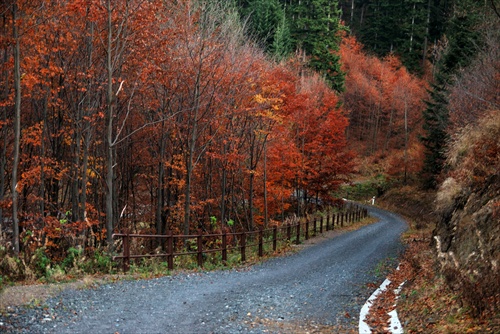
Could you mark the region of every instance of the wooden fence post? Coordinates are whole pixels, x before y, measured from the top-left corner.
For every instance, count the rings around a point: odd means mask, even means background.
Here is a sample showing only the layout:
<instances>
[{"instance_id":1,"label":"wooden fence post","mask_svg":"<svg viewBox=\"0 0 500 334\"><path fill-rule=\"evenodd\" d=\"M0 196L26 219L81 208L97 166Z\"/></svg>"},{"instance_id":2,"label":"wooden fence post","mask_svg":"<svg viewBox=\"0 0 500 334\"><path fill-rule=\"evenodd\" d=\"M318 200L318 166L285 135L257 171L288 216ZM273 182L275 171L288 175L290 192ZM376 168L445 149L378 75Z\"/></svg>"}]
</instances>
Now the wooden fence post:
<instances>
[{"instance_id":1,"label":"wooden fence post","mask_svg":"<svg viewBox=\"0 0 500 334\"><path fill-rule=\"evenodd\" d=\"M198 231L197 240L197 258L198 266L201 267L203 266L203 254L202 243L202 239L203 235L201 230Z\"/></svg>"},{"instance_id":2,"label":"wooden fence post","mask_svg":"<svg viewBox=\"0 0 500 334\"><path fill-rule=\"evenodd\" d=\"M167 243L167 250L168 254L167 256L168 268L169 270L173 270L174 266L173 259L173 252L174 254L173 247L173 233L170 229L167 233L168 234Z\"/></svg>"},{"instance_id":3,"label":"wooden fence post","mask_svg":"<svg viewBox=\"0 0 500 334\"><path fill-rule=\"evenodd\" d=\"M277 249L277 226L274 226L273 229L273 251L276 251Z\"/></svg>"},{"instance_id":4,"label":"wooden fence post","mask_svg":"<svg viewBox=\"0 0 500 334\"><path fill-rule=\"evenodd\" d=\"M289 223L287 223L287 240L290 241L291 239L291 224Z\"/></svg>"},{"instance_id":5,"label":"wooden fence post","mask_svg":"<svg viewBox=\"0 0 500 334\"><path fill-rule=\"evenodd\" d=\"M222 234L222 260L225 265L227 262L227 234L225 230L224 230Z\"/></svg>"},{"instance_id":6,"label":"wooden fence post","mask_svg":"<svg viewBox=\"0 0 500 334\"><path fill-rule=\"evenodd\" d=\"M324 218L325 217L321 216L320 223L320 234L324 233L323 232L323 222Z\"/></svg>"},{"instance_id":7,"label":"wooden fence post","mask_svg":"<svg viewBox=\"0 0 500 334\"><path fill-rule=\"evenodd\" d=\"M309 220L310 219L306 218L305 229L305 240L308 240L309 238Z\"/></svg>"},{"instance_id":8,"label":"wooden fence post","mask_svg":"<svg viewBox=\"0 0 500 334\"><path fill-rule=\"evenodd\" d=\"M317 219L318 218L314 217L313 222L313 226L314 236L316 236L317 232Z\"/></svg>"},{"instance_id":9,"label":"wooden fence post","mask_svg":"<svg viewBox=\"0 0 500 334\"><path fill-rule=\"evenodd\" d=\"M300 243L300 225L301 227L300 221L300 217L297 222L296 235L296 244L299 245Z\"/></svg>"},{"instance_id":10,"label":"wooden fence post","mask_svg":"<svg viewBox=\"0 0 500 334\"><path fill-rule=\"evenodd\" d=\"M241 237L241 247L240 245L241 251L241 262L245 262L246 260L246 253L245 255L246 247L246 233L244 232L242 232Z\"/></svg>"},{"instance_id":11,"label":"wooden fence post","mask_svg":"<svg viewBox=\"0 0 500 334\"><path fill-rule=\"evenodd\" d=\"M263 230L262 226L259 227L258 240L258 256L261 257L263 256Z\"/></svg>"},{"instance_id":12,"label":"wooden fence post","mask_svg":"<svg viewBox=\"0 0 500 334\"><path fill-rule=\"evenodd\" d=\"M127 232L123 238L123 253L124 257L123 262L123 269L124 273L128 272L130 268L130 246L129 233Z\"/></svg>"},{"instance_id":13,"label":"wooden fence post","mask_svg":"<svg viewBox=\"0 0 500 334\"><path fill-rule=\"evenodd\" d=\"M329 231L330 229L330 217L327 211L326 224L326 231Z\"/></svg>"}]
</instances>

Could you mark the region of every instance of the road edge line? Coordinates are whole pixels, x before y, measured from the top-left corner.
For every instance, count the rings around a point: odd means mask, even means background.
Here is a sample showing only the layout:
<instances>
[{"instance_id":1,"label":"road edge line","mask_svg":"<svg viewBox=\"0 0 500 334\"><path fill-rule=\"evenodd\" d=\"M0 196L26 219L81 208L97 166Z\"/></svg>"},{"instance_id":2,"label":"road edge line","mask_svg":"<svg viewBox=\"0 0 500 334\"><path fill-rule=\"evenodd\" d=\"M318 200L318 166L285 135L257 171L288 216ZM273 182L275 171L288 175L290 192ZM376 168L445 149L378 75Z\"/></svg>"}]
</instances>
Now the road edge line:
<instances>
[{"instance_id":1,"label":"road edge line","mask_svg":"<svg viewBox=\"0 0 500 334\"><path fill-rule=\"evenodd\" d=\"M368 314L372 304L379 294L385 291L392 282L388 278L387 277L377 290L375 290L362 307L360 312L358 329L360 334L371 334L372 332L369 325L365 320ZM388 313L390 317L389 332L395 334L400 334L404 333L403 328L400 321L398 317L396 308ZM397 300L400 291L405 282L402 282L399 287L395 291ZM399 267L395 270L399 270Z\"/></svg>"}]
</instances>

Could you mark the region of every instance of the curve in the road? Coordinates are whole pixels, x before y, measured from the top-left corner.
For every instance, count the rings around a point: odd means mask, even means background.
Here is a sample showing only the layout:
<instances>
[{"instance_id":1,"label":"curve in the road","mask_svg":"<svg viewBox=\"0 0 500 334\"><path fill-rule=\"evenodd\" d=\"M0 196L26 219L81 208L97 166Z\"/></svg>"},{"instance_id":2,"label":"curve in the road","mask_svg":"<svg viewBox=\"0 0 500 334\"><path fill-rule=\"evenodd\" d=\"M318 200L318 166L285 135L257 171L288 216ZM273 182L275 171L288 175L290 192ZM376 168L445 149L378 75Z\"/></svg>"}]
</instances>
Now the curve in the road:
<instances>
[{"instance_id":1,"label":"curve in the road","mask_svg":"<svg viewBox=\"0 0 500 334\"><path fill-rule=\"evenodd\" d=\"M296 322L329 325L344 323L354 329L358 325L356 317L349 318L349 314L358 315L361 307L372 292L367 286L368 283L379 283L383 279L375 274L375 266L388 258L396 259L402 249L399 236L407 227L406 223L396 215L380 209L369 207L370 214L379 218L378 222L324 241L291 255L272 259L246 269L222 271L196 274L183 274L151 280L127 281L104 285L92 290L70 290L48 301L42 310L25 310L26 317L32 319L29 324L20 316L17 328L24 327L34 332L65 333L193 333L230 333L251 332L260 333L264 331L262 323L256 325L255 319L268 319L274 322Z\"/></svg>"}]
</instances>

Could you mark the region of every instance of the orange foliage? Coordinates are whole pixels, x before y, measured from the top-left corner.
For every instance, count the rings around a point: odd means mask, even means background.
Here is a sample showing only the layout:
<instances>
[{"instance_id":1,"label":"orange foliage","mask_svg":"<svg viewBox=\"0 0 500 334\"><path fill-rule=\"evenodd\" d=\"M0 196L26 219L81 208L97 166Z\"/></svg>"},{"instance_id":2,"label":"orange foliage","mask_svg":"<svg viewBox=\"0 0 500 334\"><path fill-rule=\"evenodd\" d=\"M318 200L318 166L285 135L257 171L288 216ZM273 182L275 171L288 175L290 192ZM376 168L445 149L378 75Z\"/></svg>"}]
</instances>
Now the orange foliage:
<instances>
[{"instance_id":1,"label":"orange foliage","mask_svg":"<svg viewBox=\"0 0 500 334\"><path fill-rule=\"evenodd\" d=\"M106 181L108 143L106 138L107 102L106 50L108 12L101 1L83 0L69 2L33 0L22 8L21 36L22 72L22 130L19 192L21 217L25 250L45 246L60 258L68 247L78 244L89 249L100 243L104 232L105 192L114 191L113 211L118 218L115 228L136 231L143 229L164 233L168 230L181 231L185 209L191 221L191 229L222 229L209 225L209 217L215 216L219 225L234 221L233 229L249 228L266 220L275 222L297 205L297 193L307 202L318 196L325 202L340 183L348 179L353 168L353 155L346 147L345 131L348 124L348 116L337 95L331 91L319 76L300 74L297 60L281 65L270 62L260 50L248 43L231 20L224 21L223 10L207 18L188 1L115 1L111 17L113 64L113 138L114 170L113 189L107 189ZM7 22L0 44L7 61L0 64L1 80L6 92L12 91L12 49L9 38L12 22ZM0 120L0 130L6 146L1 146L7 169L11 168L11 158L13 131L8 118ZM356 102L372 107L379 99L362 71L350 71L365 85L357 90L368 100ZM12 94L4 94L0 103L2 114L12 115ZM4 216L8 216L10 189L7 185L1 200ZM405 102L406 87L400 84L401 98L392 102L399 109ZM358 57L354 40L345 39L351 46L351 55ZM202 18L210 21L199 24Z\"/></svg>"},{"instance_id":2,"label":"orange foliage","mask_svg":"<svg viewBox=\"0 0 500 334\"><path fill-rule=\"evenodd\" d=\"M390 156L393 161L390 174L396 176L401 176L405 170L413 173L417 171L416 165L411 163L421 158L421 145L418 139L421 126L421 112L424 108L424 101L427 95L426 89L427 85L426 81L410 74L402 65L399 59L391 54L383 60L367 54L353 36L345 36L340 49L344 72L346 70L346 90L343 96L345 107L349 112L350 125L348 129L350 145L359 152L368 156Z\"/></svg>"}]
</instances>

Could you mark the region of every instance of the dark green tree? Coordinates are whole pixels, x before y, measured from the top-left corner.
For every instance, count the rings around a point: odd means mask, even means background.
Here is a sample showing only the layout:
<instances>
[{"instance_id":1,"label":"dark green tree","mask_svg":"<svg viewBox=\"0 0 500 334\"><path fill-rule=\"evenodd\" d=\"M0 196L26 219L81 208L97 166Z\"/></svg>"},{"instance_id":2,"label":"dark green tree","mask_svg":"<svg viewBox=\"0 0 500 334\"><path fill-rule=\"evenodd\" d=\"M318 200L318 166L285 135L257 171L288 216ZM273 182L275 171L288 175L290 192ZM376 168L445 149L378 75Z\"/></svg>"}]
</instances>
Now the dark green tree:
<instances>
[{"instance_id":1,"label":"dark green tree","mask_svg":"<svg viewBox=\"0 0 500 334\"><path fill-rule=\"evenodd\" d=\"M426 149L424 162L423 175L424 185L429 188L437 187L439 177L444 167L448 136L449 117L448 102L448 89L453 83L454 75L461 69L469 65L481 47L481 36L479 32L479 24L482 18L481 11L487 9L484 4L479 4L472 0L459 0L454 6L453 14L448 23L446 31L447 38L447 46L436 66L435 82L431 85L430 100L426 102L427 106L423 113L424 122L423 127L425 134L421 139Z\"/></svg>"},{"instance_id":2,"label":"dark green tree","mask_svg":"<svg viewBox=\"0 0 500 334\"><path fill-rule=\"evenodd\" d=\"M247 16L249 17L250 30L263 44L266 51L270 51L271 49L277 28L281 23L281 19L283 16L283 10L279 0L250 0L245 11Z\"/></svg>"},{"instance_id":3,"label":"dark green tree","mask_svg":"<svg viewBox=\"0 0 500 334\"><path fill-rule=\"evenodd\" d=\"M281 60L287 57L292 51L293 43L292 44L291 33L290 28L284 12L283 12L281 17L280 22L276 28L274 35L273 41L271 47L271 51L276 59Z\"/></svg>"},{"instance_id":4,"label":"dark green tree","mask_svg":"<svg viewBox=\"0 0 500 334\"><path fill-rule=\"evenodd\" d=\"M330 87L337 91L342 92L344 85L344 74L340 68L340 58L337 52L339 48L341 37L341 31L344 29L340 21L341 14L336 1L326 0L303 0L292 6L293 23L292 28L292 37L295 41L296 47L302 49L309 58L308 64L314 70L322 74Z\"/></svg>"},{"instance_id":5,"label":"dark green tree","mask_svg":"<svg viewBox=\"0 0 500 334\"><path fill-rule=\"evenodd\" d=\"M447 131L449 123L448 98L447 83L444 75L438 74L434 84L432 84L429 92L430 98L426 103L427 107L423 113L423 119L424 121L423 128L426 134L420 138L426 148L422 176L423 184L425 188L432 189L438 185L438 177L441 172L445 162L445 151L449 137Z\"/></svg>"}]
</instances>

